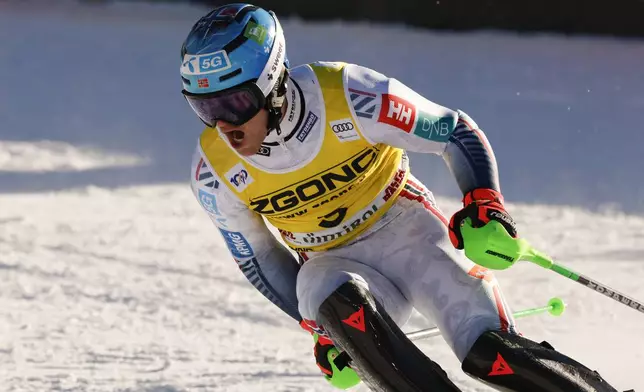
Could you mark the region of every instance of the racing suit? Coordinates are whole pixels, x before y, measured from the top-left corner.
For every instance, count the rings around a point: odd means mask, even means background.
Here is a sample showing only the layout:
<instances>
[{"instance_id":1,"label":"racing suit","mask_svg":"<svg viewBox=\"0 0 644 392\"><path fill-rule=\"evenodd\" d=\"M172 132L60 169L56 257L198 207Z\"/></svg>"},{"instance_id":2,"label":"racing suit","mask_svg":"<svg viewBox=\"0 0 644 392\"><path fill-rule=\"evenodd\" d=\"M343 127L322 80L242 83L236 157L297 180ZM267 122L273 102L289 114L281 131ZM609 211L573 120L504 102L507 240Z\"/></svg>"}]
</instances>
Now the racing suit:
<instances>
[{"instance_id":1,"label":"racing suit","mask_svg":"<svg viewBox=\"0 0 644 392\"><path fill-rule=\"evenodd\" d=\"M319 306L339 286L353 278L364 282L394 320L402 327L414 309L436 322L447 342L461 362L479 336L486 330L514 331L514 320L495 279L489 272L477 266L451 245L448 237L447 220L436 204L431 192L411 174L407 151L438 154L446 162L463 194L477 188L487 188L500 191L495 157L484 134L464 112L443 107L426 99L399 81L362 66L344 63L316 62L291 69L287 93L287 106L278 132L270 132L257 154L246 158L238 154L216 128L206 128L199 138L192 165L192 190L222 235L232 256L247 279L267 298L297 321L308 320L313 327ZM269 230L267 224L275 226L281 235L281 242Z\"/></svg>"}]
</instances>

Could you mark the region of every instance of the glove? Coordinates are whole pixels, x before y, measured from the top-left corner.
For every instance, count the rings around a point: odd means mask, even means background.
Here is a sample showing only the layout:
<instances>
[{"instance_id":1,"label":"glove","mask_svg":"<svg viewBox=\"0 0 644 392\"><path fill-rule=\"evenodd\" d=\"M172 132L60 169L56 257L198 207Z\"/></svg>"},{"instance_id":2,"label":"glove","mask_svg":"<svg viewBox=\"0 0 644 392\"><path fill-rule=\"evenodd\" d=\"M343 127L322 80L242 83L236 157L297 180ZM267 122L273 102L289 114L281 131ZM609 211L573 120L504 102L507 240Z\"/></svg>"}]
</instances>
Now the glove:
<instances>
[{"instance_id":1,"label":"glove","mask_svg":"<svg viewBox=\"0 0 644 392\"><path fill-rule=\"evenodd\" d=\"M499 192L492 189L484 188L479 188L471 191L466 194L463 199L463 203L464 207L453 215L449 224L449 234L450 240L454 247L458 249L464 249L464 239L461 230L461 224L466 218L470 218L472 227L477 228L482 227L492 220L499 222L505 229L512 238L517 238L516 224L503 205L503 196Z\"/></svg>"},{"instance_id":2,"label":"glove","mask_svg":"<svg viewBox=\"0 0 644 392\"><path fill-rule=\"evenodd\" d=\"M302 328L311 333L314 339L314 354L316 358L317 365L323 373L326 380L333 386L339 389L346 390L359 384L361 380L348 363L350 359L346 353L340 353L331 340L315 331L308 323L315 324L310 321L307 323L303 320L300 324Z\"/></svg>"}]
</instances>

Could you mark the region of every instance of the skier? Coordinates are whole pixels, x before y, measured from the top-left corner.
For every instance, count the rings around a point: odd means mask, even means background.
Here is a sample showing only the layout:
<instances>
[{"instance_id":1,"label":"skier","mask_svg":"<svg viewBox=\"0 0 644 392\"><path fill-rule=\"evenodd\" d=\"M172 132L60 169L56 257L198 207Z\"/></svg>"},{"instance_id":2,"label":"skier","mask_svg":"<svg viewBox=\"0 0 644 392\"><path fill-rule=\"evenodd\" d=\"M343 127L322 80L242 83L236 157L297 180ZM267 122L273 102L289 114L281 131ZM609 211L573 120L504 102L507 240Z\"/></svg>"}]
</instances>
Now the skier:
<instances>
[{"instance_id":1,"label":"skier","mask_svg":"<svg viewBox=\"0 0 644 392\"><path fill-rule=\"evenodd\" d=\"M316 363L331 384L344 389L361 382L350 363L341 370L330 359L338 353L321 312L346 297L371 295L399 327L405 325L413 308L436 323L467 374L499 389L517 391L615 391L596 373L545 344L538 344L518 334L511 312L493 275L464 256L461 222L468 217L477 227L495 219L514 237L518 236L515 224L504 205L494 153L484 133L466 113L433 103L397 80L365 67L341 62L317 62L291 68L287 59L284 33L275 14L250 4L227 4L198 19L182 45L180 70L185 100L206 126L199 138L192 165L192 190L222 235L236 263L254 287L314 336ZM444 159L462 192L463 208L447 220L436 204L431 192L411 174L406 151L437 154ZM356 314L345 320L345 328L360 333L368 314ZM457 390L438 366L429 370L447 390ZM272 235L263 218L278 229L287 249ZM384 355L375 344L372 351Z\"/></svg>"}]
</instances>

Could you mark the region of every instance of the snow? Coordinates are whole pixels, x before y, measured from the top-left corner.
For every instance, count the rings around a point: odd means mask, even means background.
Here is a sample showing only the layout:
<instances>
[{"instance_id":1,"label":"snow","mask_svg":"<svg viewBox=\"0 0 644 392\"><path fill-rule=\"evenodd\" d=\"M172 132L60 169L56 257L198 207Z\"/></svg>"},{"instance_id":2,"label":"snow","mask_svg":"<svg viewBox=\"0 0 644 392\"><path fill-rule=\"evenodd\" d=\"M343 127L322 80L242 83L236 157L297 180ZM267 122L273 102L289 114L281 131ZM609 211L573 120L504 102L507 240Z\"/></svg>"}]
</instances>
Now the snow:
<instances>
[{"instance_id":1,"label":"snow","mask_svg":"<svg viewBox=\"0 0 644 392\"><path fill-rule=\"evenodd\" d=\"M313 362L311 338L246 282L227 252L226 246L189 191L188 178L191 152L201 127L179 94L179 46L191 25L206 10L187 6L119 4L110 7L65 5L35 8L26 3L0 4L0 332L0 383L6 391L331 391ZM485 130L496 152L509 209L526 239L567 266L644 301L644 182L642 178L644 135L638 118L644 107L644 45L641 41L543 35L512 35L493 32L470 34L431 33L415 29L335 22L315 24L292 20L283 21L292 64L322 59L358 62L396 77L439 103L467 111ZM644 365L643 315L555 274L526 263L497 274L514 310L543 305L550 297L560 296L570 305L563 317L538 316L518 321L522 332L535 340L544 340L600 372L620 390L644 387L639 373ZM447 214L458 209L456 185L439 157L412 154L412 168L439 196L439 202ZM461 372L457 362L440 337L418 343L466 391L489 391ZM411 331L432 325L415 313L405 330Z\"/></svg>"},{"instance_id":2,"label":"snow","mask_svg":"<svg viewBox=\"0 0 644 392\"><path fill-rule=\"evenodd\" d=\"M116 152L108 153L90 146L84 147L56 141L42 140L34 142L12 141L0 141L0 170L11 172L34 172L81 171L111 167L128 167L146 164L146 159L134 155L120 154Z\"/></svg>"}]
</instances>

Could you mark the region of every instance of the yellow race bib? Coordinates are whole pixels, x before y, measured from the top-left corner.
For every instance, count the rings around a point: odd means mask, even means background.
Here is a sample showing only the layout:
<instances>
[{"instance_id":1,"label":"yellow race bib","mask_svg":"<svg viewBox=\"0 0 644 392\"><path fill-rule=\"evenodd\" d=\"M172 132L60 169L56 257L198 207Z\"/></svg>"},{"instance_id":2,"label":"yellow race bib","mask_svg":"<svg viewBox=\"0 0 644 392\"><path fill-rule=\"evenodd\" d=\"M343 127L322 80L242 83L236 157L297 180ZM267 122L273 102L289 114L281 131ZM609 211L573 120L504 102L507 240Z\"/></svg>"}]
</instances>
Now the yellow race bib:
<instances>
[{"instance_id":1,"label":"yellow race bib","mask_svg":"<svg viewBox=\"0 0 644 392\"><path fill-rule=\"evenodd\" d=\"M246 162L233 151L220 136L216 129L208 128L202 133L200 140L202 149L213 168L231 190L252 210L262 215L279 230L286 244L296 251L321 251L343 244L370 226L389 208L401 190L408 174L406 157L401 149L382 144L372 145L362 137L347 101L343 84L343 63L309 63L316 76L324 99L324 110L319 119L313 120L322 122L324 134L320 150L308 164L295 170L279 173L264 171Z\"/></svg>"}]
</instances>

